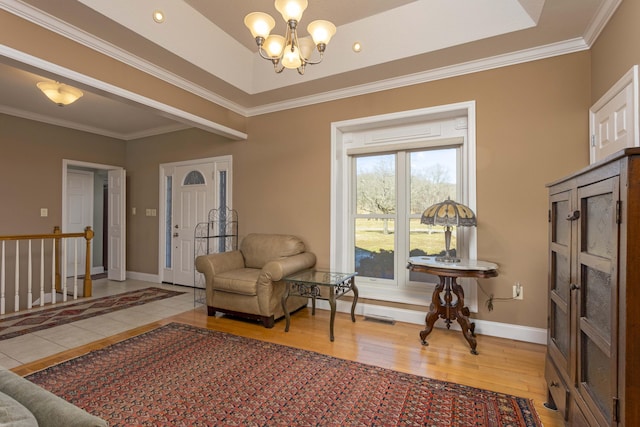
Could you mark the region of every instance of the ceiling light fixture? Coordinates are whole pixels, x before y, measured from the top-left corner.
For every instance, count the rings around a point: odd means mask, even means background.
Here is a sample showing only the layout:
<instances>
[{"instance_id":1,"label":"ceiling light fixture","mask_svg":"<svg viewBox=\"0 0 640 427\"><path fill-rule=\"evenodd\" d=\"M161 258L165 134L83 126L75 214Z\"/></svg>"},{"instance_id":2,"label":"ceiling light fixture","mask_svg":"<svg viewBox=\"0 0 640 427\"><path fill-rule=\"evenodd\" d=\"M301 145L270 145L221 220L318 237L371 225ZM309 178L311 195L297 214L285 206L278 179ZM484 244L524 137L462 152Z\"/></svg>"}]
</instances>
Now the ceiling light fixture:
<instances>
[{"instance_id":1,"label":"ceiling light fixture","mask_svg":"<svg viewBox=\"0 0 640 427\"><path fill-rule=\"evenodd\" d=\"M153 19L156 23L163 23L165 20L165 16L163 11L159 10L155 10L152 15Z\"/></svg>"},{"instance_id":2,"label":"ceiling light fixture","mask_svg":"<svg viewBox=\"0 0 640 427\"><path fill-rule=\"evenodd\" d=\"M83 96L83 92L79 89L62 83L44 81L37 83L37 87L53 102L60 106L68 105L74 102L78 99Z\"/></svg>"},{"instance_id":3,"label":"ceiling light fixture","mask_svg":"<svg viewBox=\"0 0 640 427\"><path fill-rule=\"evenodd\" d=\"M275 35L269 35L275 25L275 21L270 15L260 12L252 12L245 17L244 22L255 39L261 57L272 62L276 73L280 73L285 69L296 69L300 75L304 74L306 65L314 65L321 62L327 45L336 31L335 25L328 21L322 20L317 20L310 23L307 28L310 36L298 38L297 26L308 4L308 0L275 0L275 7L287 23L287 28L285 36ZM311 61L311 57L315 47L319 53L319 59Z\"/></svg>"}]
</instances>

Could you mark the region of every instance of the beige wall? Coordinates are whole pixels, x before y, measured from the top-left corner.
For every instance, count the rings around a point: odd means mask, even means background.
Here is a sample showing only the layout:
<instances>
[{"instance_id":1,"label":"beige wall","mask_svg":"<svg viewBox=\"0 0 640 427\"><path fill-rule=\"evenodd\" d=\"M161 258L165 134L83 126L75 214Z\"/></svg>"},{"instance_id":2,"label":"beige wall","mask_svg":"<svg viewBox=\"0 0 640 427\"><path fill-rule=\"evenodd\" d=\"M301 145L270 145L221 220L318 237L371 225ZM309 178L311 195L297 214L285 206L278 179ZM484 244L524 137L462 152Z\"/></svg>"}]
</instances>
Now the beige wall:
<instances>
[{"instance_id":1,"label":"beige wall","mask_svg":"<svg viewBox=\"0 0 640 427\"><path fill-rule=\"evenodd\" d=\"M584 52L485 72L250 118L248 128L249 140L240 142L217 142L216 137L197 130L186 131L127 143L128 203L139 211L158 206L159 163L229 154L233 155L234 207L238 210L240 235L255 232L279 232L301 235L318 257L318 266L328 266L330 253L330 124L335 121L473 100L477 109L478 257L500 263L500 277L481 281L483 289L497 297L510 297L512 284L519 280L526 288L524 302L495 303L495 311L488 312L484 306L486 296L480 295L481 310L476 318L546 328L547 250L547 193L545 184L586 165L588 161L587 133L588 125L587 111L590 103L589 52ZM128 270L157 274L157 218L138 216L132 217L129 210Z\"/></svg>"},{"instance_id":2,"label":"beige wall","mask_svg":"<svg viewBox=\"0 0 640 427\"><path fill-rule=\"evenodd\" d=\"M0 198L0 235L23 234L41 234L51 233L54 226L62 226L62 164L64 159L118 166L125 166L125 142L119 140L0 114ZM40 208L47 208L49 215L45 217L40 217Z\"/></svg>"},{"instance_id":3,"label":"beige wall","mask_svg":"<svg viewBox=\"0 0 640 427\"><path fill-rule=\"evenodd\" d=\"M640 25L638 25L638 17L640 17L640 3L636 0L623 0L615 13L592 47L592 105L634 65L640 64Z\"/></svg>"}]
</instances>

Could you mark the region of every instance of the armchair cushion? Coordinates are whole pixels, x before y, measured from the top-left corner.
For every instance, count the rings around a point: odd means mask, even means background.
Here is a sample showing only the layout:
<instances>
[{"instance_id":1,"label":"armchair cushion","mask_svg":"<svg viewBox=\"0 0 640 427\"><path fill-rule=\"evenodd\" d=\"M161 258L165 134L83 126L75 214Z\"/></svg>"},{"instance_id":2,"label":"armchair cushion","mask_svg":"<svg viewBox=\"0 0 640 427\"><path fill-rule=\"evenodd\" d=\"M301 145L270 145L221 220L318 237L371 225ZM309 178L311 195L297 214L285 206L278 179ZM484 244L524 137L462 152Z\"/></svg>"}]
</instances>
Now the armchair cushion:
<instances>
[{"instance_id":1,"label":"armchair cushion","mask_svg":"<svg viewBox=\"0 0 640 427\"><path fill-rule=\"evenodd\" d=\"M260 274L260 270L249 268L242 268L239 269L223 272L216 276L214 287L215 289L238 294L249 295L257 295L257 280Z\"/></svg>"},{"instance_id":2,"label":"armchair cushion","mask_svg":"<svg viewBox=\"0 0 640 427\"><path fill-rule=\"evenodd\" d=\"M244 257L245 265L248 268L255 268L262 269L266 263L272 260L284 257L289 257L301 253L305 251L305 245L300 239L294 236L284 235L249 234L243 239L240 249Z\"/></svg>"}]
</instances>

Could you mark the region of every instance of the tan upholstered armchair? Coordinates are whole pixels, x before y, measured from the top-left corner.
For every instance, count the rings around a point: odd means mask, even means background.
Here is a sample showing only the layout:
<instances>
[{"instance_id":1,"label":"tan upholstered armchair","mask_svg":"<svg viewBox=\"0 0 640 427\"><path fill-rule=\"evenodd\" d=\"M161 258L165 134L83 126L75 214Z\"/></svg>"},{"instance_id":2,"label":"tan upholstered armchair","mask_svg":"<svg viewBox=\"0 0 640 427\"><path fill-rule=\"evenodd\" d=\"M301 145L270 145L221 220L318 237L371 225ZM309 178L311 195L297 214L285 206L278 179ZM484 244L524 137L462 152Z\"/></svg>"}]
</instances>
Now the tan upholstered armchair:
<instances>
[{"instance_id":1,"label":"tan upholstered armchair","mask_svg":"<svg viewBox=\"0 0 640 427\"><path fill-rule=\"evenodd\" d=\"M196 269L204 274L206 283L206 299L209 316L214 316L217 311L233 315L259 320L268 328L274 327L274 321L284 315L281 304L281 298L285 289L285 283L281 280L288 275L314 266L316 261L315 254L305 251L305 244L297 237L289 235L265 234L249 234L241 241L240 250L196 257ZM291 312L307 305L307 298L291 297L287 300L287 308Z\"/></svg>"}]
</instances>

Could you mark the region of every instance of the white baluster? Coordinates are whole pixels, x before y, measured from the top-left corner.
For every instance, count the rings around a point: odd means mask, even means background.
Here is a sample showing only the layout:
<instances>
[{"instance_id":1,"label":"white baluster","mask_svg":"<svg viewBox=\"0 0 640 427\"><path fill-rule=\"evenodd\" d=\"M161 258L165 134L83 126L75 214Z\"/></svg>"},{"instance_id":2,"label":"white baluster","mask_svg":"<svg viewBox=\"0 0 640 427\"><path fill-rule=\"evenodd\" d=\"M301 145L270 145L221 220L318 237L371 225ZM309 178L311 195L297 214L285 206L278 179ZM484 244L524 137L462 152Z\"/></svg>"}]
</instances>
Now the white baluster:
<instances>
[{"instance_id":1,"label":"white baluster","mask_svg":"<svg viewBox=\"0 0 640 427\"><path fill-rule=\"evenodd\" d=\"M44 306L45 297L44 280L44 259L45 255L44 248L44 239L41 239L41 245L40 249L41 253L40 262L40 306Z\"/></svg>"},{"instance_id":2,"label":"white baluster","mask_svg":"<svg viewBox=\"0 0 640 427\"><path fill-rule=\"evenodd\" d=\"M27 278L28 282L27 284L28 288L27 293L27 309L32 309L32 301L33 297L32 290L32 244L30 238L28 241L28 267Z\"/></svg>"},{"instance_id":3,"label":"white baluster","mask_svg":"<svg viewBox=\"0 0 640 427\"><path fill-rule=\"evenodd\" d=\"M79 239L75 238L73 239L74 243L74 269L73 290L73 300L77 299L77 288L78 266L78 240Z\"/></svg>"},{"instance_id":4,"label":"white baluster","mask_svg":"<svg viewBox=\"0 0 640 427\"><path fill-rule=\"evenodd\" d=\"M6 274L5 265L5 242L3 239L2 244L1 270L0 283L0 315L5 314L6 303L5 290L5 272Z\"/></svg>"},{"instance_id":5,"label":"white baluster","mask_svg":"<svg viewBox=\"0 0 640 427\"><path fill-rule=\"evenodd\" d=\"M63 303L67 301L67 246L68 242L64 239L62 247L63 248L62 261L62 274L61 281L62 299Z\"/></svg>"},{"instance_id":6,"label":"white baluster","mask_svg":"<svg viewBox=\"0 0 640 427\"><path fill-rule=\"evenodd\" d=\"M52 304L56 304L57 300L57 295L55 287L55 264L56 252L55 239L52 239L52 254L51 261L52 259L51 266L51 296L52 300L51 302Z\"/></svg>"},{"instance_id":7,"label":"white baluster","mask_svg":"<svg viewBox=\"0 0 640 427\"><path fill-rule=\"evenodd\" d=\"M14 311L18 312L19 308L19 283L20 285L19 278L19 240L16 240L15 265L15 288L14 307Z\"/></svg>"}]
</instances>

